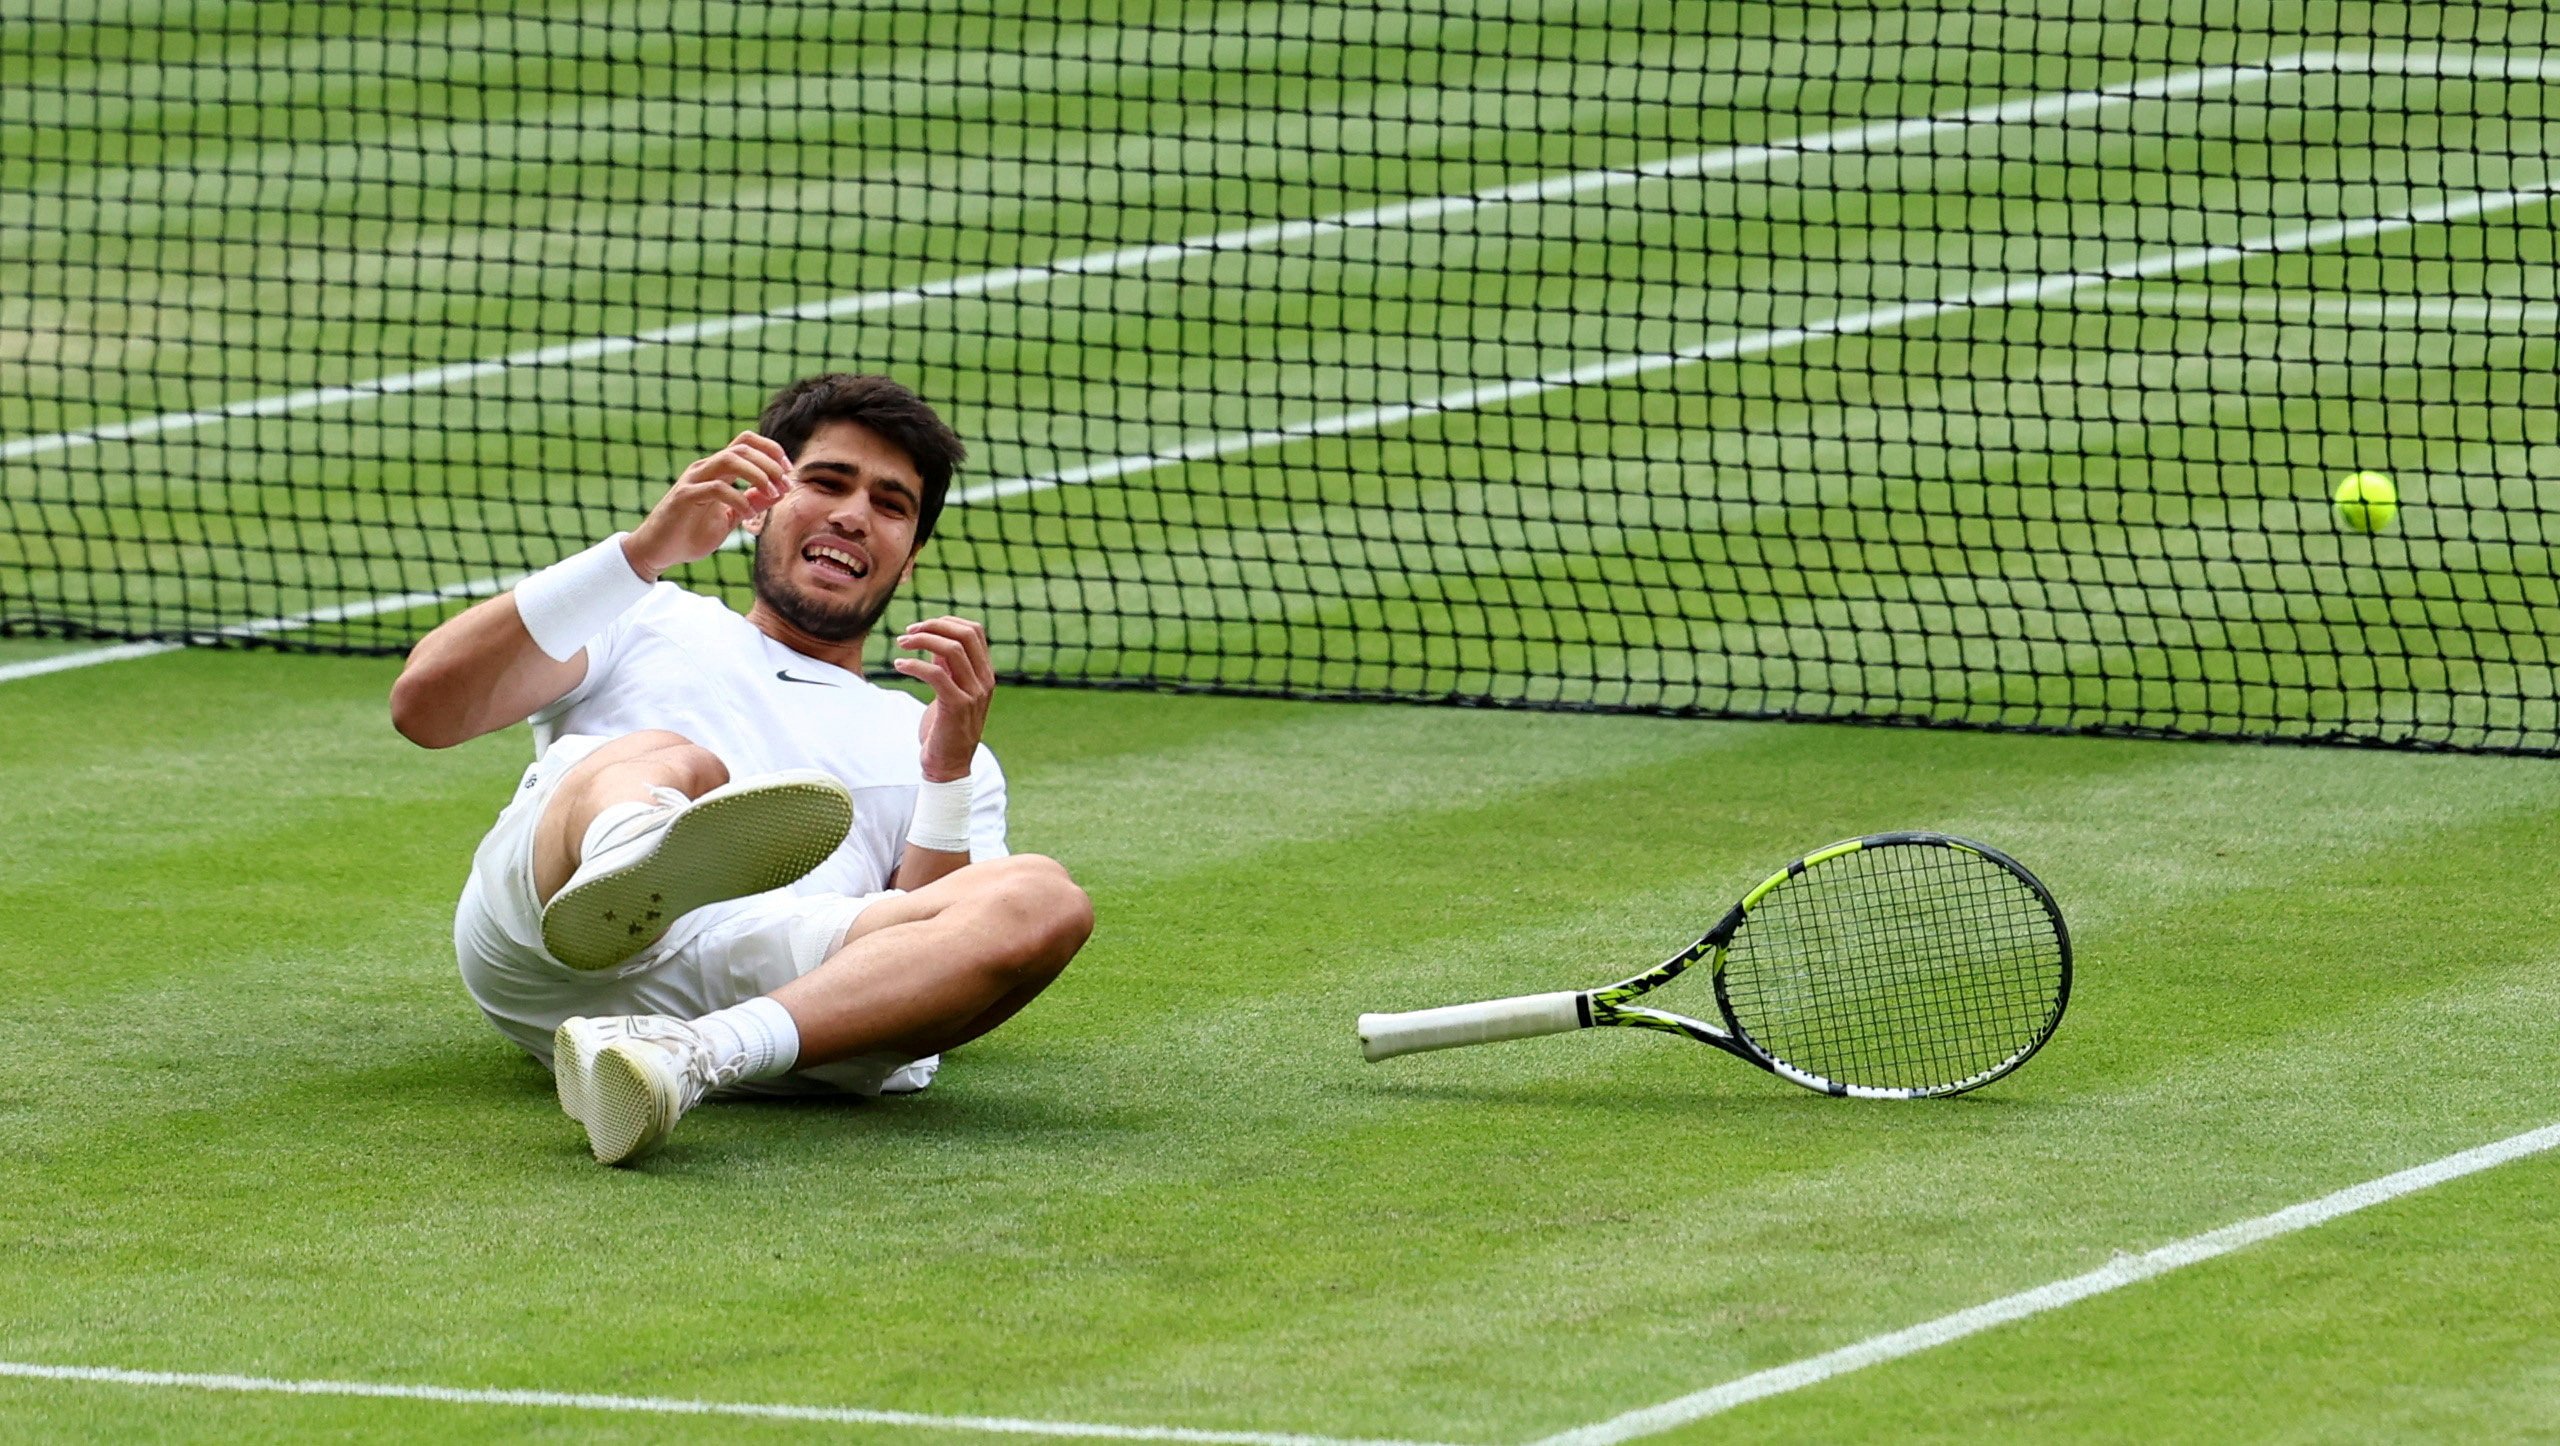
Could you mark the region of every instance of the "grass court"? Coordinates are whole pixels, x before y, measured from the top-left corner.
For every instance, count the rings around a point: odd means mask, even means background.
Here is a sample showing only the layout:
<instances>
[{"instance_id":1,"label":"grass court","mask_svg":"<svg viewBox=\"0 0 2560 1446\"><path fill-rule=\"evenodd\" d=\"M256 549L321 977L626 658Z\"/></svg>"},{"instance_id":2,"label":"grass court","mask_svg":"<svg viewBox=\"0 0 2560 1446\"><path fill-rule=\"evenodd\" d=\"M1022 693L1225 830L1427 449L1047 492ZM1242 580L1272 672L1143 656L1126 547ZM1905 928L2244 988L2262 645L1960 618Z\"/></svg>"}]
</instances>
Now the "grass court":
<instances>
[{"instance_id":1,"label":"grass court","mask_svg":"<svg viewBox=\"0 0 2560 1446\"><path fill-rule=\"evenodd\" d=\"M2540 887L2560 781L2540 762L1011 690L990 733L1015 781L1017 845L1075 861L1103 925L1062 986L915 1099L864 1105L706 1105L642 1172L597 1170L540 1073L480 1022L454 980L446 932L464 861L525 759L517 734L425 755L382 724L388 662L184 654L8 683L0 869L10 1185L3 1193L8 1360L1435 1441L1520 1442L1889 1330L2549 1121L2560 922ZM2524 1435L2555 1408L2553 1160L2540 1156L2017 1326L1699 1423L1695 1440L2160 1434L2314 1440L2373 1433ZM1588 984L1670 952L1795 847L1914 820L2001 841L2048 879L2078 931L2078 991L2057 1040L2021 1074L1967 1100L1908 1106L1831 1103L1671 1039L1588 1034L1367 1066L1351 1038L1357 1011ZM10 1434L689 1437L716 1428L679 1419L0 1380ZM747 1428L782 1440L863 1430L773 1423Z\"/></svg>"},{"instance_id":2,"label":"grass court","mask_svg":"<svg viewBox=\"0 0 2560 1446\"><path fill-rule=\"evenodd\" d=\"M2541 481L2560 453L2540 11L2499 7L2042 4L2005 7L1580 5L1304 20L1302 7L1086 7L1054 16L619 4L424 9L137 3L100 18L0 10L0 595L267 639L393 645L497 579L622 525L784 379L859 360L946 403L977 451L912 604L984 616L1018 677L1616 707L2553 746L2555 594ZM26 1439L997 1439L998 1435L1517 1446L1585 1428L2554 1122L2560 971L2548 760L1006 687L988 733L1012 780L1014 846L1063 859L1095 896L1101 929L1058 987L906 1101L706 1105L639 1171L596 1169L541 1073L480 1022L453 976L449 920L470 852L530 756L521 729L428 755L388 727L393 660L197 650L0 680L1 1435ZM2019 1323L1665 1429L1659 1440L2531 1438L2560 1416L2560 1160L2543 1152ZM2078 946L2073 1007L2043 1055L1978 1096L1914 1106L1828 1102L1675 1040L1608 1032L1364 1065L1355 1014L1602 983L1676 951L1773 867L1829 839L1910 826L1984 837L2046 879ZM2400 478L2401 527L2360 539L2327 520L2329 480L2365 466ZM746 1420L434 1389L808 1407L834 1418ZM1233 232L1240 206L1298 231L1150 260L1062 263ZM1830 151L1751 166L1695 158L1820 134ZM0 641L0 668L79 652L50 638ZM291 400L392 375L414 380L352 401ZM805 217L876 214L855 246Z\"/></svg>"}]
</instances>

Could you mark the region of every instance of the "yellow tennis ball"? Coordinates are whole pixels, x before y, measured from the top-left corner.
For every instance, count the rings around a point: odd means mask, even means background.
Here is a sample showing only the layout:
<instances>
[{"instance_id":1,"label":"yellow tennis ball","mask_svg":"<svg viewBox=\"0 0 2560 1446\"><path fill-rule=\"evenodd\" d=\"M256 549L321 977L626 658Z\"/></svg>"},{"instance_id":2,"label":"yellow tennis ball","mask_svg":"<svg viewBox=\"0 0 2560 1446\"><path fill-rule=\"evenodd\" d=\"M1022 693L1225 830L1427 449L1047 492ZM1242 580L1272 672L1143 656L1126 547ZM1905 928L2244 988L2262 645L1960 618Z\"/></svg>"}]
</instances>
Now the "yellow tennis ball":
<instances>
[{"instance_id":1,"label":"yellow tennis ball","mask_svg":"<svg viewBox=\"0 0 2560 1446\"><path fill-rule=\"evenodd\" d=\"M2351 530L2371 534L2387 528L2392 522L2398 509L2396 489L2389 477L2377 472L2365 471L2352 474L2339 481L2334 493L2335 510L2341 526Z\"/></svg>"}]
</instances>

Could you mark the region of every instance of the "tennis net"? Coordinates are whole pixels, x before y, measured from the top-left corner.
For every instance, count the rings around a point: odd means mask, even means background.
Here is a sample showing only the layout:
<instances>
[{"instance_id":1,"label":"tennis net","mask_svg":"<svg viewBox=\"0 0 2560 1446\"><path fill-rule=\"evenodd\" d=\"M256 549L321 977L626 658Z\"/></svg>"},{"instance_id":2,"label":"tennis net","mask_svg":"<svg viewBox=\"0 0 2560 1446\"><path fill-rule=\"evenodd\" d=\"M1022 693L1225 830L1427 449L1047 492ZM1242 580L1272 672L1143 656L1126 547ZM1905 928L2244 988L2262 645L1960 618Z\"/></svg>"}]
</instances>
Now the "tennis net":
<instances>
[{"instance_id":1,"label":"tennis net","mask_svg":"<svg viewBox=\"0 0 2560 1446\"><path fill-rule=\"evenodd\" d=\"M2560 752L2551 507L2540 479L2560 469L2550 135L2559 68L2540 5L1860 4L997 4L262 4L183 12L59 1L0 25L0 633L393 652L463 604L636 519L683 464L728 440L779 384L818 370L884 370L920 390L970 439L974 458L902 609L982 616L1010 679L1258 694ZM2365 470L2392 478L2398 507L2370 531L2342 522L2332 488ZM729 552L683 576L737 595L746 559Z\"/></svg>"}]
</instances>

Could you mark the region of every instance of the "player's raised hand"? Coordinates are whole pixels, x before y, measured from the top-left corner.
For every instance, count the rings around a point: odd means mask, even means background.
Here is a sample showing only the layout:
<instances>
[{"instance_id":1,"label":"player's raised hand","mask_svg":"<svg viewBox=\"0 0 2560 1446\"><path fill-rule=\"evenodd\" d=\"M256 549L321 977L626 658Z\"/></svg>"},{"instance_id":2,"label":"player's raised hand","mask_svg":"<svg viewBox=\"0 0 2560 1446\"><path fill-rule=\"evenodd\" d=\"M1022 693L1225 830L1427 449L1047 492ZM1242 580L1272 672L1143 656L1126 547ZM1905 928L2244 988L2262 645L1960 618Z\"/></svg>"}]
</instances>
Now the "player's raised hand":
<instances>
[{"instance_id":1,"label":"player's raised hand","mask_svg":"<svg viewBox=\"0 0 2560 1446\"><path fill-rule=\"evenodd\" d=\"M636 571L653 582L664 570L705 557L718 549L738 526L770 509L791 486L791 458L777 442L747 430L725 448L690 465L625 542L625 551Z\"/></svg>"},{"instance_id":2,"label":"player's raised hand","mask_svg":"<svg viewBox=\"0 0 2560 1446\"><path fill-rule=\"evenodd\" d=\"M916 650L926 656L894 660L893 669L932 688L933 696L920 727L921 759L925 780L944 783L967 777L983 732L996 680L984 628L973 620L946 615L910 624L895 641L898 647Z\"/></svg>"}]
</instances>

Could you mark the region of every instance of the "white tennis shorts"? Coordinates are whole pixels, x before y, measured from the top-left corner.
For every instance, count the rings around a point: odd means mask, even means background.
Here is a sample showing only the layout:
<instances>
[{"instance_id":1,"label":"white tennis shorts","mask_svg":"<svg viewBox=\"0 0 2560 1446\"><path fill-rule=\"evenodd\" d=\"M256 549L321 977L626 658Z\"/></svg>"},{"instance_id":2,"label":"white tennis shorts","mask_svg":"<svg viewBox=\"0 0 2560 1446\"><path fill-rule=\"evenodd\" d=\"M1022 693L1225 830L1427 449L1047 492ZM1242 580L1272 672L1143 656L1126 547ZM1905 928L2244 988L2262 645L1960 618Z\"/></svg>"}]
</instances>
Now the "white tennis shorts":
<instances>
[{"instance_id":1,"label":"white tennis shorts","mask_svg":"<svg viewBox=\"0 0 2560 1446\"><path fill-rule=\"evenodd\" d=\"M454 941L465 988L499 1032L548 1066L554 1030L567 1017L658 1013L688 1020L766 994L824 963L865 906L899 891L869 895L768 893L705 907L680 918L663 939L615 970L575 971L544 949L533 872L535 827L564 775L608 739L568 735L531 766L476 853L457 910ZM738 1089L758 1093L912 1093L933 1079L939 1058L910 1061L902 1056L856 1056Z\"/></svg>"}]
</instances>

